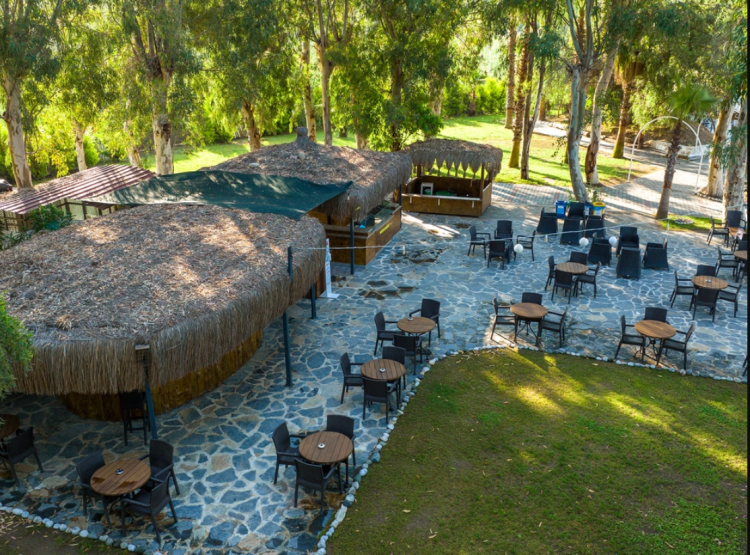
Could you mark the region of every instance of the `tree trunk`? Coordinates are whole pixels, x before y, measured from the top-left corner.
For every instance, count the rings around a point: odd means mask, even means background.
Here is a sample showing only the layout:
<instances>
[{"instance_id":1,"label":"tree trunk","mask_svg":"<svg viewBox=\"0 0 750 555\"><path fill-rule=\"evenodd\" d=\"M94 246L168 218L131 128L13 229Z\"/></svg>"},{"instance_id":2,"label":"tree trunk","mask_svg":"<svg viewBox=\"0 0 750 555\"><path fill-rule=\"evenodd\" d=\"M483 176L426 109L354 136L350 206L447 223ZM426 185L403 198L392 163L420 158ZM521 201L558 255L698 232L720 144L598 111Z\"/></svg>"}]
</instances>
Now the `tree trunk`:
<instances>
[{"instance_id":1,"label":"tree trunk","mask_svg":"<svg viewBox=\"0 0 750 555\"><path fill-rule=\"evenodd\" d=\"M156 109L153 114L152 119L152 125L154 140L156 164L156 171L157 175L168 175L174 173L173 160L172 129L172 125L170 121L167 108L168 100L168 93L172 76L168 75L158 80L152 82L152 92L155 96L156 104Z\"/></svg>"},{"instance_id":2,"label":"tree trunk","mask_svg":"<svg viewBox=\"0 0 750 555\"><path fill-rule=\"evenodd\" d=\"M593 186L601 186L598 171L597 159L601 144L602 134L603 115L602 104L602 97L607 90L613 75L617 52L616 46L607 54L607 58L595 91L595 96L593 100L593 111L590 142L587 152L585 164L586 178L587 183Z\"/></svg>"},{"instance_id":3,"label":"tree trunk","mask_svg":"<svg viewBox=\"0 0 750 555\"><path fill-rule=\"evenodd\" d=\"M667 165L665 171L664 183L661 197L655 217L656 220L664 220L668 218L669 214L670 200L676 167L677 159L679 150L683 123L682 120L678 120L674 128L671 142L667 157Z\"/></svg>"},{"instance_id":4,"label":"tree trunk","mask_svg":"<svg viewBox=\"0 0 750 555\"><path fill-rule=\"evenodd\" d=\"M529 85L528 82L530 50L530 42L531 34L528 26L524 33L520 66L518 73L517 85L515 88L515 116L513 126L513 142L509 165L510 168L520 168L520 159L524 122L525 107Z\"/></svg>"},{"instance_id":5,"label":"tree trunk","mask_svg":"<svg viewBox=\"0 0 750 555\"><path fill-rule=\"evenodd\" d=\"M122 128L130 140L126 148L126 152L130 165L139 168L143 168L143 164L135 139L131 130L129 122L125 121Z\"/></svg>"},{"instance_id":6,"label":"tree trunk","mask_svg":"<svg viewBox=\"0 0 750 555\"><path fill-rule=\"evenodd\" d=\"M476 87L474 86L471 93L471 98L468 109L468 117L472 117L476 116Z\"/></svg>"},{"instance_id":7,"label":"tree trunk","mask_svg":"<svg viewBox=\"0 0 750 555\"><path fill-rule=\"evenodd\" d=\"M722 197L725 171L725 168L721 162L718 149L713 149L711 155L707 187L702 193L712 197ZM731 127L732 118L736 110L735 106L731 105L731 101L727 99L721 108L718 121L713 140L714 145L725 145L727 141L729 131Z\"/></svg>"},{"instance_id":8,"label":"tree trunk","mask_svg":"<svg viewBox=\"0 0 750 555\"><path fill-rule=\"evenodd\" d=\"M612 154L612 158L619 159L624 158L626 135L629 129L630 122L631 100L633 85L633 81L623 81L623 96L620 115L617 139Z\"/></svg>"},{"instance_id":9,"label":"tree trunk","mask_svg":"<svg viewBox=\"0 0 750 555\"><path fill-rule=\"evenodd\" d=\"M248 139L250 146L252 152L262 148L261 139L261 133L255 117L255 106L247 100L242 100L242 115L247 131Z\"/></svg>"},{"instance_id":10,"label":"tree trunk","mask_svg":"<svg viewBox=\"0 0 750 555\"><path fill-rule=\"evenodd\" d=\"M357 149L364 150L368 149L369 147L369 141L367 137L357 132L355 134Z\"/></svg>"},{"instance_id":11,"label":"tree trunk","mask_svg":"<svg viewBox=\"0 0 750 555\"><path fill-rule=\"evenodd\" d=\"M22 124L20 82L12 79L4 79L3 86L6 96L6 109L3 116L7 126L8 136L8 143L16 188L33 188L32 177L27 158L25 137Z\"/></svg>"},{"instance_id":12,"label":"tree trunk","mask_svg":"<svg viewBox=\"0 0 750 555\"><path fill-rule=\"evenodd\" d=\"M391 73L392 71L390 96L391 104L391 109L396 113L401 113L401 107L404 82L404 73L402 61L399 58L391 61ZM390 123L389 128L391 139L390 150L396 152L402 150L402 140L399 125L394 121Z\"/></svg>"},{"instance_id":13,"label":"tree trunk","mask_svg":"<svg viewBox=\"0 0 750 555\"><path fill-rule=\"evenodd\" d=\"M540 107L539 120L542 121L546 121L547 119L548 103L549 102L543 99Z\"/></svg>"},{"instance_id":14,"label":"tree trunk","mask_svg":"<svg viewBox=\"0 0 750 555\"><path fill-rule=\"evenodd\" d=\"M344 139L348 138L348 128L345 126L344 126L339 129L339 137L340 139Z\"/></svg>"},{"instance_id":15,"label":"tree trunk","mask_svg":"<svg viewBox=\"0 0 750 555\"><path fill-rule=\"evenodd\" d=\"M317 130L316 115L313 100L313 93L310 78L310 71L311 51L309 41L305 40L303 43L302 62L303 66L303 99L308 136L311 141L317 142Z\"/></svg>"},{"instance_id":16,"label":"tree trunk","mask_svg":"<svg viewBox=\"0 0 750 555\"><path fill-rule=\"evenodd\" d=\"M571 80L571 95L572 99L566 152L573 192L576 199L580 202L589 202L588 193L585 186L580 161L580 143L583 127L583 121L587 98L588 74L579 63L570 68Z\"/></svg>"},{"instance_id":17,"label":"tree trunk","mask_svg":"<svg viewBox=\"0 0 750 555\"><path fill-rule=\"evenodd\" d=\"M430 108L433 115L440 117L442 113L443 97L443 93L441 88L439 96L433 99L430 105Z\"/></svg>"},{"instance_id":18,"label":"tree trunk","mask_svg":"<svg viewBox=\"0 0 750 555\"><path fill-rule=\"evenodd\" d=\"M322 118L324 130L324 141L326 145L332 146L333 142L333 132L331 122L331 107L329 85L330 87L330 80L334 67L333 63L326 59L326 48L317 44L321 77L322 101Z\"/></svg>"},{"instance_id":19,"label":"tree trunk","mask_svg":"<svg viewBox=\"0 0 750 555\"><path fill-rule=\"evenodd\" d=\"M527 116L525 122L523 142L523 147L521 159L521 178L529 180L529 169L530 147L531 142L535 125L539 118L543 101L542 97L544 84L544 80L546 72L546 64L544 60L540 63L539 74L539 80L534 111L533 115L529 120L528 115L530 110L531 98L531 91L529 90L526 112Z\"/></svg>"},{"instance_id":20,"label":"tree trunk","mask_svg":"<svg viewBox=\"0 0 750 555\"><path fill-rule=\"evenodd\" d=\"M508 58L508 74L506 90L506 115L505 128L512 130L513 126L515 95L515 84L517 32L515 22L511 20L511 25L509 31Z\"/></svg>"},{"instance_id":21,"label":"tree trunk","mask_svg":"<svg viewBox=\"0 0 750 555\"><path fill-rule=\"evenodd\" d=\"M85 129L78 121L74 120L75 145L77 160L78 171L82 172L88 169L85 158L84 139Z\"/></svg>"},{"instance_id":22,"label":"tree trunk","mask_svg":"<svg viewBox=\"0 0 750 555\"><path fill-rule=\"evenodd\" d=\"M733 160L728 169L727 180L724 189L724 205L725 219L727 210L741 210L743 205L743 196L746 185L748 154L747 136L746 135L739 140L737 146L737 157ZM748 112L747 99L746 97L740 109L738 125L738 129L747 128L748 120Z\"/></svg>"}]
</instances>

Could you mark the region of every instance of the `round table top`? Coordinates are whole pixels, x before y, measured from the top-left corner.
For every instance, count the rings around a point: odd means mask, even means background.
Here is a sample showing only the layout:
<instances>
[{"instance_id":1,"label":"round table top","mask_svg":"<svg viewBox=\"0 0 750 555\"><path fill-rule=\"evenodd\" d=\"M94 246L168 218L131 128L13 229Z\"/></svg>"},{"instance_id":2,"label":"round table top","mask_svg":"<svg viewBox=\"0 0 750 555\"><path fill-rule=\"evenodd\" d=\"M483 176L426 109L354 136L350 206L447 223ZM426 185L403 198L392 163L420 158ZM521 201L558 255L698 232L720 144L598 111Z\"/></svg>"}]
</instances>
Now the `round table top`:
<instances>
[{"instance_id":1,"label":"round table top","mask_svg":"<svg viewBox=\"0 0 750 555\"><path fill-rule=\"evenodd\" d=\"M0 420L2 420L2 426L0 426L0 440L6 439L11 436L19 429L20 425L20 420L17 416L9 414L0 414Z\"/></svg>"},{"instance_id":2,"label":"round table top","mask_svg":"<svg viewBox=\"0 0 750 555\"><path fill-rule=\"evenodd\" d=\"M558 264L556 268L560 272L569 273L575 275L583 275L589 271L589 267L583 264L576 263L570 262Z\"/></svg>"},{"instance_id":3,"label":"round table top","mask_svg":"<svg viewBox=\"0 0 750 555\"><path fill-rule=\"evenodd\" d=\"M370 360L361 366L361 374L366 378L374 380L392 382L399 380L405 375L406 371L404 365L396 361L383 359ZM381 372L380 369L385 369L385 372Z\"/></svg>"},{"instance_id":4,"label":"round table top","mask_svg":"<svg viewBox=\"0 0 750 555\"><path fill-rule=\"evenodd\" d=\"M427 318L417 317L412 319L406 318L402 319L397 323L397 327L402 331L408 334L420 335L428 333L434 330L437 325L434 320Z\"/></svg>"},{"instance_id":5,"label":"round table top","mask_svg":"<svg viewBox=\"0 0 750 555\"><path fill-rule=\"evenodd\" d=\"M335 432L319 432L306 437L300 442L299 451L303 458L313 463L327 465L333 465L347 460L353 451L353 443L349 438L342 434Z\"/></svg>"},{"instance_id":6,"label":"round table top","mask_svg":"<svg viewBox=\"0 0 750 555\"><path fill-rule=\"evenodd\" d=\"M97 470L91 478L91 487L98 494L110 497L117 497L127 495L134 492L144 486L151 477L151 471L150 467L146 462L135 459L117 460ZM117 474L118 470L122 470L122 474Z\"/></svg>"},{"instance_id":7,"label":"round table top","mask_svg":"<svg viewBox=\"0 0 750 555\"><path fill-rule=\"evenodd\" d=\"M510 311L517 316L525 319L534 320L541 320L549 313L548 309L541 305L532 303L519 303L511 306Z\"/></svg>"},{"instance_id":8,"label":"round table top","mask_svg":"<svg viewBox=\"0 0 750 555\"><path fill-rule=\"evenodd\" d=\"M697 276L692 279L693 284L697 287L702 288L716 290L725 290L728 286L728 282L720 278L708 276Z\"/></svg>"},{"instance_id":9,"label":"round table top","mask_svg":"<svg viewBox=\"0 0 750 555\"><path fill-rule=\"evenodd\" d=\"M738 259L747 262L747 252L746 250L738 251L735 251L734 256Z\"/></svg>"},{"instance_id":10,"label":"round table top","mask_svg":"<svg viewBox=\"0 0 750 555\"><path fill-rule=\"evenodd\" d=\"M644 320L635 324L635 328L637 332L646 337L653 339L663 340L670 339L678 333L675 328L669 324L664 322L649 320Z\"/></svg>"}]
</instances>

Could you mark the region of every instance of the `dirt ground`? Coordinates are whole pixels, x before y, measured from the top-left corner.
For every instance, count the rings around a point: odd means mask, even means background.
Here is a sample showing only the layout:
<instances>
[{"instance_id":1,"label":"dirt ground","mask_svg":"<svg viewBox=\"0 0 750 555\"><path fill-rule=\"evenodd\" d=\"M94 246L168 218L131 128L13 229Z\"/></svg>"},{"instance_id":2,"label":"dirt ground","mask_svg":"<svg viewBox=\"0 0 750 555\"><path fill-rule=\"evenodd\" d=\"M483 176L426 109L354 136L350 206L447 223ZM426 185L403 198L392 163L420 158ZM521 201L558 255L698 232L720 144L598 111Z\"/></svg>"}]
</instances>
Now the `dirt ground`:
<instances>
[{"instance_id":1,"label":"dirt ground","mask_svg":"<svg viewBox=\"0 0 750 555\"><path fill-rule=\"evenodd\" d=\"M109 549L100 542L85 540L39 526L31 524L27 521L10 516L5 513L0 513L0 555L113 555L117 550Z\"/></svg>"}]
</instances>

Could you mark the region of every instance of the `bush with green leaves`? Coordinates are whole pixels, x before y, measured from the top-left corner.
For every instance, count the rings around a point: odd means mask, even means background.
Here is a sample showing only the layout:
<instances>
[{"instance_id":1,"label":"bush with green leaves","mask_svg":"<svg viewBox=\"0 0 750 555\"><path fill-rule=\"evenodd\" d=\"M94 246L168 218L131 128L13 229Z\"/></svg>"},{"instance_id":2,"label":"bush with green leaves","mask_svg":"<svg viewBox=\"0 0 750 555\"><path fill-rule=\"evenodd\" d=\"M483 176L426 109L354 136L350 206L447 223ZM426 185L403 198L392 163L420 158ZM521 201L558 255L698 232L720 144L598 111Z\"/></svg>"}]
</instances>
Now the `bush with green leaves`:
<instances>
[{"instance_id":1,"label":"bush with green leaves","mask_svg":"<svg viewBox=\"0 0 750 555\"><path fill-rule=\"evenodd\" d=\"M54 231L68 226L72 224L72 216L59 207L54 205L47 205L34 210L29 213L28 217L31 229L36 232L43 231Z\"/></svg>"},{"instance_id":2,"label":"bush with green leaves","mask_svg":"<svg viewBox=\"0 0 750 555\"><path fill-rule=\"evenodd\" d=\"M0 294L0 400L14 387L15 379L12 369L17 368L24 372L29 372L33 355L32 334L25 328L21 322L11 316L7 311L5 297Z\"/></svg>"}]
</instances>

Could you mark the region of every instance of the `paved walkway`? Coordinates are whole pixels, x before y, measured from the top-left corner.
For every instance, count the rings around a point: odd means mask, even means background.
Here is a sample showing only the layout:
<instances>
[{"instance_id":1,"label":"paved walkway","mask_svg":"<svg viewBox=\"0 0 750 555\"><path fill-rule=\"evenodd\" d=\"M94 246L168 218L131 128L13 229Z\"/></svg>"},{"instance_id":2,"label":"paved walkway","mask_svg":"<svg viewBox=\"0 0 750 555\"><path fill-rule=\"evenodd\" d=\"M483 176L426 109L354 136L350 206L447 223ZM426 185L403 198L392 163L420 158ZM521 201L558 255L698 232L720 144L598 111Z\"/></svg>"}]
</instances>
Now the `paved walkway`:
<instances>
[{"instance_id":1,"label":"paved walkway","mask_svg":"<svg viewBox=\"0 0 750 555\"><path fill-rule=\"evenodd\" d=\"M542 206L550 207L562 192L552 187L497 185L490 210L480 219L405 214L403 230L370 266L336 282L339 299L319 301L317 320L310 320L309 303L303 302L290 311L295 387L285 388L281 322L276 322L267 329L262 347L248 364L216 390L158 418L161 436L176 447L177 475L182 495L175 499L180 522L167 528L163 550L171 554L225 555L242 553L301 554L313 548L316 536L330 512L319 518L317 511L293 507L294 469L282 470L277 486L273 484L275 453L270 434L284 420L292 431L321 429L327 414L343 414L355 417L358 462L363 460L385 429L384 413L376 406L362 419L362 391L350 392L341 405L339 357L345 351L364 358L372 357L375 312L384 311L390 321L416 309L424 296L442 301L442 339L433 338L433 353L508 342L510 338L491 334L492 297L518 301L523 291L544 292L549 255L566 262L572 249L554 240L537 242L535 262L527 251L502 271L494 261L488 269L481 255L467 257L468 229L472 223L489 232L497 219L512 219L517 234L531 234ZM24 487L17 490L7 474L0 474L0 502L67 526L86 529L93 537L105 535L118 546L123 541L143 552L157 549L151 527L128 518L126 535L104 529L101 509L92 510L92 521L83 517L73 464L90 452L101 449L107 461L146 453L135 437L129 448L122 444L120 424L84 421L67 412L57 399L15 395L0 403L0 411L20 415L23 427L34 426L46 472L41 474L30 464L19 465ZM630 323L642 318L645 306L667 306L674 275L664 271L646 271L639 282L615 278L614 266L601 273L598 299L588 291L571 303L566 350L612 357L619 337L619 316L624 313ZM698 330L691 345L689 373L741 381L741 365L747 346L747 294L744 288L738 318L732 316L729 304L721 304L715 325L704 311L697 316ZM671 267L687 277L694 274L697 263L716 263L716 247L707 247L703 235L673 231L667 234L653 220L613 197L606 217L612 226L637 221L643 243L669 238ZM693 320L684 298L670 312L670 322L685 331ZM545 294L545 304L559 312L569 306L567 300ZM547 335L543 343L549 350L557 350L557 338ZM675 355L666 362L674 369L681 359ZM620 357L630 362L634 353L630 349Z\"/></svg>"}]
</instances>

